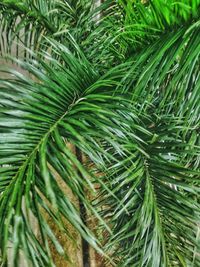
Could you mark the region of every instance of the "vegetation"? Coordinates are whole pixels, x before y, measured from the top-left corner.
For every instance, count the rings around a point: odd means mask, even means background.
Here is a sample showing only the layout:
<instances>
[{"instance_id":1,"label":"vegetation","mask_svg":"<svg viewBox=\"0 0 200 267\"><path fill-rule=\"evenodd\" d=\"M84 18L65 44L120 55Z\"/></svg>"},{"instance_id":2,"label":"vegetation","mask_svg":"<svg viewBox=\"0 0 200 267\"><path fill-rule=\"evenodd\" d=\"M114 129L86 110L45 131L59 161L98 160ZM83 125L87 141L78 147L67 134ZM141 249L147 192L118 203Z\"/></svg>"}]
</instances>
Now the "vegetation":
<instances>
[{"instance_id":1,"label":"vegetation","mask_svg":"<svg viewBox=\"0 0 200 267\"><path fill-rule=\"evenodd\" d=\"M11 266L19 266L21 250L26 257L30 266L39 267L55 266L52 258L49 240L53 243L56 249L64 258L68 257L44 216L44 212L48 214L60 230L71 238L64 220L71 223L86 241L105 257L106 261L115 266L142 267L200 267L200 228L199 188L200 180L200 18L200 0L152 0L146 1L132 0L108 0L98 6L91 0L74 1L70 0L0 0L0 48L2 56L24 69L25 74L1 66L0 92L0 266L8 266L8 246L12 246L12 259ZM63 188L57 181L58 176L68 186L87 212L87 217L94 217L97 222L95 229L90 229L79 210L66 194ZM39 234L35 233L32 223L32 215L37 222ZM74 153L67 144L74 145L78 153ZM3 78L5 73L9 74L8 79Z\"/></svg>"}]
</instances>

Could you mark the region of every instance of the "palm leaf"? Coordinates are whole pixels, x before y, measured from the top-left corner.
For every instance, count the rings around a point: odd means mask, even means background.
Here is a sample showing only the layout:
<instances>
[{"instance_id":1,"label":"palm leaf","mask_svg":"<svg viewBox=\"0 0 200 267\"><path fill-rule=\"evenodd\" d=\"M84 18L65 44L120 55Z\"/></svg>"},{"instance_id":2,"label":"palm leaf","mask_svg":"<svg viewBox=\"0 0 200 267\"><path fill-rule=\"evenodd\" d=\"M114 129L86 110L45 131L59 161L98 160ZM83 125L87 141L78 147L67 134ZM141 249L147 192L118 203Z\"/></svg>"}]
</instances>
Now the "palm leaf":
<instances>
[{"instance_id":1,"label":"palm leaf","mask_svg":"<svg viewBox=\"0 0 200 267\"><path fill-rule=\"evenodd\" d=\"M1 80L1 115L0 120L1 130L0 151L1 177L0 189L1 193L0 206L1 220L0 224L1 248L3 263L7 261L8 242L13 243L13 266L19 266L19 252L22 250L30 261L36 266L53 266L53 261L50 252L48 240L52 240L58 252L64 254L63 249L54 235L41 210L45 210L56 224L64 230L62 217L68 220L88 242L98 250L101 251L99 242L82 221L78 210L66 195L56 179L56 174L60 176L63 181L82 202L87 210L91 211L98 220L110 231L107 225L84 194L86 188L95 194L94 184L99 180L90 170L89 166L85 166L79 161L66 144L67 143L73 144L82 152L99 168L106 161L114 160L115 154L105 148L105 143L117 149L117 154L123 152L121 147L126 138L125 133L130 122L120 115L119 111L128 108L126 99L114 95L113 87L116 82L99 76L84 58L77 59L63 46L57 45L56 54L59 50L62 60L62 64L45 54L46 60L24 62L16 61L34 76L34 81L15 71L10 72L16 77L11 80ZM40 242L34 233L29 216L32 212L38 224L42 240ZM124 126L120 127L120 117Z\"/></svg>"},{"instance_id":2,"label":"palm leaf","mask_svg":"<svg viewBox=\"0 0 200 267\"><path fill-rule=\"evenodd\" d=\"M142 127L149 124L149 133L139 129L134 124L134 135L126 146L127 152L126 157L121 157L118 162L107 167L109 171L109 175L101 178L107 181L107 186L124 205L124 208L120 207L108 193L102 188L100 197L96 200L97 204L102 210L102 216L107 219L112 228L114 235L107 238L105 242L106 249L112 256L116 260L117 266L200 266L200 261L198 253L199 247L198 229L199 225L199 203L198 199L199 189L199 176L200 172L193 170L192 163L188 169L187 161L179 162L183 154L199 155L199 146L188 148L188 143L184 144L181 137L176 134L182 125L175 121L176 128L171 128L171 121L164 117L160 117L160 121L152 121L150 118ZM145 144L134 136L139 136L142 141L146 140ZM152 128L152 124L157 125Z\"/></svg>"},{"instance_id":3,"label":"palm leaf","mask_svg":"<svg viewBox=\"0 0 200 267\"><path fill-rule=\"evenodd\" d=\"M199 7L200 3L199 0L189 1L191 0L183 1L178 1L172 0L168 1L164 0L148 1L133 1L119 0L116 12L119 14L117 19L124 22L115 24L114 41L118 43L124 53L129 54L139 50L143 46L153 43L160 38L161 35L165 32L169 32L175 30L179 28L183 25L193 23L199 16ZM110 29L113 31L113 28Z\"/></svg>"},{"instance_id":4,"label":"palm leaf","mask_svg":"<svg viewBox=\"0 0 200 267\"><path fill-rule=\"evenodd\" d=\"M73 42L77 43L80 47L84 49L85 53L88 57L94 59L93 54L90 55L94 50L106 37L103 37L106 31L97 23L96 18L100 12L107 9L110 5L110 0L96 7L95 1L91 0L72 1L58 0L54 0L50 2L43 0L37 0L31 1L29 0L16 2L11 0L5 0L0 2L0 20L1 24L0 37L0 51L2 55L11 54L21 58L31 56L26 50L29 48L36 52L45 49L50 49L50 43L46 41L46 37L51 38L67 46L72 51L76 52L76 49L74 49ZM102 29L103 31L100 38L98 37ZM98 63L100 60L98 56ZM95 60L97 56L95 55Z\"/></svg>"},{"instance_id":5,"label":"palm leaf","mask_svg":"<svg viewBox=\"0 0 200 267\"><path fill-rule=\"evenodd\" d=\"M199 266L199 204L199 156L200 152L199 145L199 64L199 21L197 16L192 20L192 25L184 24L179 18L178 23L183 24L172 32L167 31L174 24L173 20L170 25L164 27L164 33L159 33L153 38L146 38L152 43L140 51L132 52L126 55L130 68L123 78L118 90L122 92L131 92L132 100L142 119L133 126L134 135L127 146L127 155L119 159L120 163L108 165L106 169L111 171L108 175L101 178L107 180L107 186L124 205L124 209L119 206L113 198L108 196L107 192L102 189L101 193L96 201L100 209L104 209L102 216L107 218L115 234L105 240L106 248L115 260L118 266ZM137 40L131 37L130 50L133 44L137 46ZM163 16L164 11L160 10L161 14L156 10L156 16ZM145 9L142 5L143 12L140 13L145 16ZM134 33L136 38L139 38L138 32ZM181 16L178 10L177 18ZM162 24L158 24L160 30ZM147 129L150 133L145 132Z\"/></svg>"}]
</instances>

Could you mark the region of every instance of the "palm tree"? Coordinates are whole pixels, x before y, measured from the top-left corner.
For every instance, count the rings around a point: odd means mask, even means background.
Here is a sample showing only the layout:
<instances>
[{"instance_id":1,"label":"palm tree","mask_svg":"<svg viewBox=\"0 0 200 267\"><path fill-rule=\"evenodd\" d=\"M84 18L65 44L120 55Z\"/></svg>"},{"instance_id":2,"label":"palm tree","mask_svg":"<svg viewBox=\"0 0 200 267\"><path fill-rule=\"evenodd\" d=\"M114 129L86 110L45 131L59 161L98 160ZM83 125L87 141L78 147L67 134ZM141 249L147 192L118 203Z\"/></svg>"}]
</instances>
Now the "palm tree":
<instances>
[{"instance_id":1,"label":"palm tree","mask_svg":"<svg viewBox=\"0 0 200 267\"><path fill-rule=\"evenodd\" d=\"M199 248L200 244L199 235L200 212L199 205L200 151L200 0L177 1L173 0L132 1L126 0L116 1L108 0L98 6L91 0L70 1L64 0L19 0L2 0L0 4L1 35L0 46L2 55L25 70L24 74L1 66L0 93L0 256L1 266L8 266L8 246L12 246L11 266L20 266L20 255L22 251L27 259L27 266L55 266L50 247L51 241L59 254L68 257L44 215L45 212L60 230L71 238L65 222L67 220L81 235L85 244L89 244L105 257L105 261L115 266L141 267L200 266ZM64 190L63 184L67 186L80 203L80 209L74 204ZM88 224L88 218L94 218L96 226L93 230ZM35 233L32 223L32 216L36 220L39 233ZM3 78L5 73L9 74L8 79ZM74 152L68 144L75 146ZM58 176L63 183L58 183Z\"/></svg>"}]
</instances>

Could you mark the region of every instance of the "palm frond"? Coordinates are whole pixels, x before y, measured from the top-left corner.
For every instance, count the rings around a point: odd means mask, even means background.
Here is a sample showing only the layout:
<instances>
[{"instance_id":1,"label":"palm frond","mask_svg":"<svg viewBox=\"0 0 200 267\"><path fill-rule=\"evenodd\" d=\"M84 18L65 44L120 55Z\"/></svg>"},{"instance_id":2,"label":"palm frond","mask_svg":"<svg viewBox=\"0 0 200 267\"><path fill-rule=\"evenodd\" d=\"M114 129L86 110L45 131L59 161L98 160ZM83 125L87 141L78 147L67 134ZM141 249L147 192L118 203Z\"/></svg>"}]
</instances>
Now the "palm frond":
<instances>
[{"instance_id":1,"label":"palm frond","mask_svg":"<svg viewBox=\"0 0 200 267\"><path fill-rule=\"evenodd\" d=\"M102 188L100 197L96 199L96 204L102 211L102 216L107 219L113 231L113 235L106 234L105 246L107 250L112 256L118 266L200 266L198 229L199 227L199 180L200 170L195 170L194 166L191 162L189 167L186 161L180 161L183 154L199 156L200 150L199 146L192 146L188 148L189 143L183 143L181 136L177 135L179 128L184 127L180 122L175 120L173 128L171 120L164 116L158 121L153 121L151 116L147 120L143 118L139 125L137 120L133 125L133 129L134 135L129 140L126 146L127 153L125 157L121 156L117 163L110 164L107 168L108 172L107 176L102 176L102 180L107 181L107 186L123 204L124 208L120 207L114 199Z\"/></svg>"},{"instance_id":2,"label":"palm frond","mask_svg":"<svg viewBox=\"0 0 200 267\"><path fill-rule=\"evenodd\" d=\"M133 100L143 104L140 109L148 109L149 102L156 106L158 116L162 114L173 114L172 119L175 117L185 118L185 130L190 129L198 129L199 115L199 64L200 49L199 42L199 21L190 26L183 26L175 32L164 34L162 38L149 47L144 49L138 54L129 59L129 61L133 60L132 66L124 78L123 81L124 92L131 90L133 96Z\"/></svg>"},{"instance_id":3,"label":"palm frond","mask_svg":"<svg viewBox=\"0 0 200 267\"><path fill-rule=\"evenodd\" d=\"M54 10L56 1L47 2L39 0L41 1L1 1L0 5L1 9L0 15L1 25L1 54L10 53L13 49L13 42L15 42L14 48L16 49L16 55L20 57L19 45L22 44L30 48L36 48L41 40L41 35L54 34L57 30L58 26L56 22L53 18L53 12L49 12Z\"/></svg>"},{"instance_id":4,"label":"palm frond","mask_svg":"<svg viewBox=\"0 0 200 267\"><path fill-rule=\"evenodd\" d=\"M97 22L95 18L101 11L106 9L110 5L110 1L95 7L95 1L91 0L72 1L58 0L49 1L39 0L30 1L30 0L16 2L11 0L9 1L5 0L0 2L0 20L1 24L0 37L0 51L2 55L9 54L15 55L18 57L25 58L31 55L25 50L28 48L36 52L45 49L50 49L50 43L46 42L46 37L52 38L62 44L67 45L70 50L73 51L72 39L74 39L77 44L84 49L87 56L91 58L90 54L94 47L94 44L97 43L98 35L97 31L95 34L95 28L99 28L98 33L103 27L98 27ZM99 39L98 44L101 43ZM101 36L101 42L102 40L102 34Z\"/></svg>"},{"instance_id":5,"label":"palm frond","mask_svg":"<svg viewBox=\"0 0 200 267\"><path fill-rule=\"evenodd\" d=\"M98 168L106 161L114 160L115 155L104 147L105 143L117 150L117 154L123 151L121 147L126 137L129 121L120 116L120 110L126 109L127 100L115 95L113 87L117 82L100 77L84 58L76 59L64 46L57 44L57 52L61 55L62 63L58 62L46 53L45 60L25 62L16 61L34 77L34 81L15 71L10 72L15 77L10 80L1 79L0 122L1 127L0 148L1 179L0 188L1 193L0 200L0 213L1 217L0 228L1 241L0 246L4 263L7 259L8 242L12 242L14 251L13 266L19 266L19 252L22 250L30 261L36 266L54 266L50 252L48 240L52 241L59 253L63 254L64 252L42 213L41 209L46 211L59 227L63 226L62 217L68 220L90 244L100 251L100 243L82 221L78 210L66 195L56 179L56 173L72 191L75 196L79 198L87 209L91 211L98 220L110 231L105 221L92 206L89 200L84 194L85 187L95 194L95 189L94 185L98 180L90 170L89 166L85 166L79 161L66 144L73 144L93 162ZM30 212L34 215L37 221L42 239L40 243L32 228L29 218ZM124 126L119 126L120 119Z\"/></svg>"},{"instance_id":6,"label":"palm frond","mask_svg":"<svg viewBox=\"0 0 200 267\"><path fill-rule=\"evenodd\" d=\"M164 0L148 1L132 1L120 0L117 7L118 16L118 20L123 21L123 22L116 24L116 31L114 35L114 41L118 43L123 53L129 54L139 50L143 46L148 46L153 43L163 35L161 34L168 32L173 31L177 29L186 24L190 24L194 21L199 18L199 8L200 4L199 0L189 1L191 0L183 1L178 1L172 0L168 1Z\"/></svg>"}]
</instances>

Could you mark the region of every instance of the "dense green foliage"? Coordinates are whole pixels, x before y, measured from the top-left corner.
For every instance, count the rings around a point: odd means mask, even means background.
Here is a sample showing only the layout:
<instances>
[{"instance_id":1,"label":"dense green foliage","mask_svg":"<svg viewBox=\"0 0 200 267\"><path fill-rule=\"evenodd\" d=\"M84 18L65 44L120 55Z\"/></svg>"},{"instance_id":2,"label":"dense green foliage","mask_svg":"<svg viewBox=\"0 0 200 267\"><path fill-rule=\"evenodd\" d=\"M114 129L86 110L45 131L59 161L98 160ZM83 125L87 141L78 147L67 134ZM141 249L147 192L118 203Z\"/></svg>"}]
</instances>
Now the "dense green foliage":
<instances>
[{"instance_id":1,"label":"dense green foliage","mask_svg":"<svg viewBox=\"0 0 200 267\"><path fill-rule=\"evenodd\" d=\"M200 0L177 1L173 0L156 0L142 1L132 0L106 1L98 7L92 0L71 1L67 0L1 0L0 5L0 46L1 54L24 69L26 74L1 67L0 92L0 261L4 267L8 262L8 246L12 246L11 266L20 266L20 250L24 253L29 263L36 267L54 266L49 245L49 239L63 258L68 258L44 216L44 211L48 213L59 229L71 237L63 220L68 220L77 230L85 240L115 266L126 267L200 267L200 209L199 205L200 175ZM85 207L89 215L95 217L98 222L97 229L88 229L88 225L82 220L79 211L57 180L58 175ZM83 164L66 144L73 144L86 158ZM35 233L32 223L33 216L38 224L39 236ZM92 192L89 197L85 194L86 190ZM4 79L4 73L8 74L10 78Z\"/></svg>"}]
</instances>

